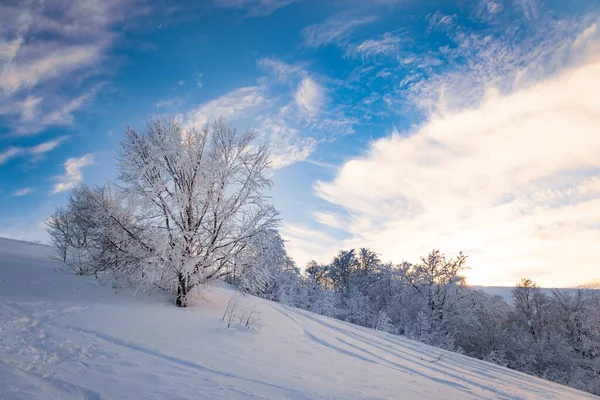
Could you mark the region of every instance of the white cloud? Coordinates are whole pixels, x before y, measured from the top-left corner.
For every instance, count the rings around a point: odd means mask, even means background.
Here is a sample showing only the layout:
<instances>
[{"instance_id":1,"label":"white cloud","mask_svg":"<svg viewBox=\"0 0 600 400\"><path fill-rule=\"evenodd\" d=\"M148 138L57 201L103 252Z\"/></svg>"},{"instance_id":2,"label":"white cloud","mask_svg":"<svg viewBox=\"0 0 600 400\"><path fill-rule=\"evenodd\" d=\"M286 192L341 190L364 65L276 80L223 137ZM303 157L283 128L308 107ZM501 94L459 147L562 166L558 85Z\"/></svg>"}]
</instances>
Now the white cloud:
<instances>
[{"instance_id":1,"label":"white cloud","mask_svg":"<svg viewBox=\"0 0 600 400\"><path fill-rule=\"evenodd\" d=\"M476 284L512 284L525 275L547 286L565 286L594 278L599 259L596 250L600 237L600 139L597 131L600 122L600 61L596 58L583 65L549 77L538 84L504 95L492 91L478 107L440 113L408 135L396 134L373 142L367 154L346 162L332 182L317 182L315 189L318 196L343 208L350 217L345 219L334 214L319 218L319 222L338 227L344 221L344 228L352 237L343 243L348 247L369 246L382 253L385 258L414 260L435 247L452 254L462 249L471 255L469 279Z\"/></svg>"},{"instance_id":2,"label":"white cloud","mask_svg":"<svg viewBox=\"0 0 600 400\"><path fill-rule=\"evenodd\" d=\"M34 192L36 190L33 188L27 187L18 190L13 193L14 196L26 196Z\"/></svg>"},{"instance_id":3,"label":"white cloud","mask_svg":"<svg viewBox=\"0 0 600 400\"><path fill-rule=\"evenodd\" d=\"M189 122L195 125L203 125L209 121L222 116L227 119L235 116L238 118L242 117L247 113L251 113L264 104L266 100L265 95L265 88L261 86L251 86L237 89L215 99L204 103L189 112L188 117Z\"/></svg>"},{"instance_id":4,"label":"white cloud","mask_svg":"<svg viewBox=\"0 0 600 400\"><path fill-rule=\"evenodd\" d=\"M40 155L55 149L65 140L67 139L67 136L62 136L52 140L44 142L34 146L28 147L10 147L0 152L0 165L5 163L14 158L29 155Z\"/></svg>"},{"instance_id":5,"label":"white cloud","mask_svg":"<svg viewBox=\"0 0 600 400\"><path fill-rule=\"evenodd\" d=\"M320 168L336 170L339 167L336 165L331 163L320 161L309 159L303 159L302 162L316 166L320 167Z\"/></svg>"},{"instance_id":6,"label":"white cloud","mask_svg":"<svg viewBox=\"0 0 600 400\"><path fill-rule=\"evenodd\" d=\"M79 158L68 158L64 164L65 169L65 173L55 178L58 182L54 187L52 193L55 194L75 188L83 179L82 169L94 163L94 159L93 154L88 154Z\"/></svg>"},{"instance_id":7,"label":"white cloud","mask_svg":"<svg viewBox=\"0 0 600 400\"><path fill-rule=\"evenodd\" d=\"M352 127L355 121L329 105L325 90L301 65L288 64L274 58L263 58L258 61L259 66L267 70L268 74L260 78L258 85L239 88L197 106L181 116L189 124L199 126L217 117L222 116L236 127L248 127L257 131L257 141L270 143L272 168L281 168L305 160L313 152L320 141L331 140L340 135L353 132Z\"/></svg>"},{"instance_id":8,"label":"white cloud","mask_svg":"<svg viewBox=\"0 0 600 400\"><path fill-rule=\"evenodd\" d=\"M443 47L436 52L428 52L424 54L413 53L408 64L414 66L411 72L403 78L398 90L387 94L391 104L405 107L410 105L427 114L433 114L454 111L477 105L485 99L490 87L501 93L509 93L537 82L567 67L579 64L587 57L600 51L598 33L593 27L597 26L598 16L591 14L575 18L558 20L547 17L536 22L536 28L530 30L519 25L501 35L494 35L487 31L473 32L461 26L436 27L446 34L453 44Z\"/></svg>"},{"instance_id":9,"label":"white cloud","mask_svg":"<svg viewBox=\"0 0 600 400\"><path fill-rule=\"evenodd\" d=\"M503 15L506 16L506 12L503 13L504 9L504 5L502 2L494 0L478 0L477 4L473 8L472 6L470 10L474 18L483 22L494 23L498 21L503 21L499 17Z\"/></svg>"},{"instance_id":10,"label":"white cloud","mask_svg":"<svg viewBox=\"0 0 600 400\"><path fill-rule=\"evenodd\" d=\"M138 0L108 0L100 2L93 0L76 1L16 2L0 6L0 97L0 116L5 117L8 125L17 134L27 134L36 133L51 125L69 125L73 123L73 112L84 105L84 100L95 93L95 89L90 90L87 78L101 73L106 67L105 58L108 50L118 38L116 24L137 14L137 9L133 6Z\"/></svg>"},{"instance_id":11,"label":"white cloud","mask_svg":"<svg viewBox=\"0 0 600 400\"><path fill-rule=\"evenodd\" d=\"M30 125L24 129L17 128L16 131L23 134L30 132L36 132L42 129L46 126L55 125L72 125L74 122L73 112L77 110L91 98L100 86L97 86L90 91L74 98L67 100L50 111L50 110L39 120L34 124Z\"/></svg>"},{"instance_id":12,"label":"white cloud","mask_svg":"<svg viewBox=\"0 0 600 400\"><path fill-rule=\"evenodd\" d=\"M443 29L453 24L456 18L456 15L447 15L442 13L438 11L430 15L428 19L430 29L432 28Z\"/></svg>"},{"instance_id":13,"label":"white cloud","mask_svg":"<svg viewBox=\"0 0 600 400\"><path fill-rule=\"evenodd\" d=\"M489 13L494 14L499 12L502 11L503 7L501 3L494 1L488 1L486 5L486 7Z\"/></svg>"},{"instance_id":14,"label":"white cloud","mask_svg":"<svg viewBox=\"0 0 600 400\"><path fill-rule=\"evenodd\" d=\"M0 115L19 116L14 122L12 129L13 134L22 136L38 133L46 127L52 125L60 125L65 126L74 124L74 118L73 113L77 110L91 98L95 92L93 88L91 91L80 96L69 99L58 95L53 97L55 103L50 109L45 105L48 101L41 97L33 96L28 96L22 101L17 100L0 106Z\"/></svg>"},{"instance_id":15,"label":"white cloud","mask_svg":"<svg viewBox=\"0 0 600 400\"><path fill-rule=\"evenodd\" d=\"M47 152L52 150L58 147L63 141L67 139L67 137L66 136L62 136L53 140L44 142L40 144L27 149L27 151L33 154L39 154Z\"/></svg>"},{"instance_id":16,"label":"white cloud","mask_svg":"<svg viewBox=\"0 0 600 400\"><path fill-rule=\"evenodd\" d=\"M53 53L43 53L38 57L18 65L12 62L0 72L0 85L6 93L11 94L19 90L30 88L44 82L69 73L92 64L98 60L100 48L96 46L73 46L62 48L56 48Z\"/></svg>"},{"instance_id":17,"label":"white cloud","mask_svg":"<svg viewBox=\"0 0 600 400\"><path fill-rule=\"evenodd\" d=\"M313 137L302 136L298 129L291 127L281 115L264 118L257 128L261 139L269 142L270 148L272 167L276 169L284 167L306 159L315 150L317 142Z\"/></svg>"},{"instance_id":18,"label":"white cloud","mask_svg":"<svg viewBox=\"0 0 600 400\"><path fill-rule=\"evenodd\" d=\"M258 61L259 65L264 68L278 81L284 82L288 82L291 80L297 79L298 76L302 76L306 75L306 71L302 66L294 64L289 64L282 61L276 58L270 57L266 57L268 58L263 58Z\"/></svg>"},{"instance_id":19,"label":"white cloud","mask_svg":"<svg viewBox=\"0 0 600 400\"><path fill-rule=\"evenodd\" d=\"M321 24L309 26L303 29L303 33L306 45L316 47L327 45L331 43L339 43L348 39L355 29L363 25L377 21L379 18L372 16L361 17L355 18L347 13L342 13L327 20Z\"/></svg>"},{"instance_id":20,"label":"white cloud","mask_svg":"<svg viewBox=\"0 0 600 400\"><path fill-rule=\"evenodd\" d=\"M389 56L398 55L399 50L399 46L402 41L402 39L390 33L387 33L376 39L368 39L357 45L352 45L348 47L347 54L354 57L366 58L385 55Z\"/></svg>"},{"instance_id":21,"label":"white cloud","mask_svg":"<svg viewBox=\"0 0 600 400\"><path fill-rule=\"evenodd\" d=\"M326 97L322 86L309 77L305 77L298 86L294 96L297 105L301 111L311 115L319 113L323 107L326 101Z\"/></svg>"},{"instance_id":22,"label":"white cloud","mask_svg":"<svg viewBox=\"0 0 600 400\"><path fill-rule=\"evenodd\" d=\"M270 142L272 164L272 168L281 168L304 159L313 152L316 145L315 139L310 137L304 137L298 129L292 126L287 114L290 107L277 107L274 99L267 96L267 86L252 86L237 89L210 101L204 103L193 109L186 114L186 121L192 125L201 126L217 117L222 116L230 122L238 125L242 123L249 127L257 130L259 141L266 141Z\"/></svg>"},{"instance_id":23,"label":"white cloud","mask_svg":"<svg viewBox=\"0 0 600 400\"><path fill-rule=\"evenodd\" d=\"M181 105L183 103L182 99L178 98L168 98L170 99L165 99L157 102L155 105L156 108L172 108L172 107Z\"/></svg>"},{"instance_id":24,"label":"white cloud","mask_svg":"<svg viewBox=\"0 0 600 400\"><path fill-rule=\"evenodd\" d=\"M39 111L38 106L42 99L41 97L29 96L21 104L22 109L21 116L21 120L26 123L34 121L37 116Z\"/></svg>"},{"instance_id":25,"label":"white cloud","mask_svg":"<svg viewBox=\"0 0 600 400\"><path fill-rule=\"evenodd\" d=\"M536 0L515 0L515 2L521 9L524 16L529 20L533 19L538 17L539 12L539 8L537 4Z\"/></svg>"},{"instance_id":26,"label":"white cloud","mask_svg":"<svg viewBox=\"0 0 600 400\"><path fill-rule=\"evenodd\" d=\"M23 154L23 150L22 148L14 147L10 147L0 152L0 165L4 164L5 163L9 160L22 154Z\"/></svg>"}]
</instances>

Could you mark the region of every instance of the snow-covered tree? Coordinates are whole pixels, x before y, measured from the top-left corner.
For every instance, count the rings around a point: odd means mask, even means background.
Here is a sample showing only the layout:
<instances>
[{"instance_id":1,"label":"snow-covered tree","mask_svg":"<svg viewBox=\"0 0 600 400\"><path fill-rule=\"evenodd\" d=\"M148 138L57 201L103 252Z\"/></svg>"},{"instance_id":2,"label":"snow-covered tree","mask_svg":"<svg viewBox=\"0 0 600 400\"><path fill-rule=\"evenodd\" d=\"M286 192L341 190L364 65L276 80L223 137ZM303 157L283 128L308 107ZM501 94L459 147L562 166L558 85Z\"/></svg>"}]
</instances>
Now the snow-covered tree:
<instances>
[{"instance_id":1,"label":"snow-covered tree","mask_svg":"<svg viewBox=\"0 0 600 400\"><path fill-rule=\"evenodd\" d=\"M117 276L129 275L136 271L132 266L139 263L137 258L130 258L136 243L131 239L131 235L140 235L139 228L133 225L134 216L124 203L114 197L110 186L91 188L85 185L81 185L73 190L66 207L57 209L47 222L48 231L57 253L56 257L65 263L68 268L81 275L110 270Z\"/></svg>"},{"instance_id":2,"label":"snow-covered tree","mask_svg":"<svg viewBox=\"0 0 600 400\"><path fill-rule=\"evenodd\" d=\"M329 277L328 266L319 264L313 260L307 263L305 270L306 275L315 283L325 288L332 288L332 284Z\"/></svg>"},{"instance_id":3,"label":"snow-covered tree","mask_svg":"<svg viewBox=\"0 0 600 400\"><path fill-rule=\"evenodd\" d=\"M444 320L446 313L453 309L466 294L464 290L465 278L462 273L466 268L466 257L461 253L454 259L448 259L439 250L434 250L426 257L421 258L421 263L414 265L406 262L400 265L398 269L398 273L403 282L413 289L415 294L425 301L428 311L437 322L441 322Z\"/></svg>"},{"instance_id":4,"label":"snow-covered tree","mask_svg":"<svg viewBox=\"0 0 600 400\"><path fill-rule=\"evenodd\" d=\"M66 264L68 255L72 240L71 236L72 234L71 219L66 209L61 207L56 209L49 219L45 221L46 227L51 239L54 251L51 255L51 257Z\"/></svg>"},{"instance_id":5,"label":"snow-covered tree","mask_svg":"<svg viewBox=\"0 0 600 400\"><path fill-rule=\"evenodd\" d=\"M146 124L142 132L127 127L119 159L120 179L123 191L137 206L135 212L137 223L150 233L141 237L132 235L147 252L142 255L146 260L148 270L146 276L174 287L177 306L186 307L188 291L206 282L217 279L229 273L230 266L251 238L275 226L278 213L268 202L264 191L270 188L271 182L265 175L270 163L266 145L256 147L254 143L255 133L250 131L240 134L221 119L200 128L186 127L174 119L165 120L155 119Z\"/></svg>"},{"instance_id":6,"label":"snow-covered tree","mask_svg":"<svg viewBox=\"0 0 600 400\"><path fill-rule=\"evenodd\" d=\"M331 280L334 288L337 293L348 294L351 288L353 275L359 269L359 263L354 250L341 250L328 267L328 276Z\"/></svg>"},{"instance_id":7,"label":"snow-covered tree","mask_svg":"<svg viewBox=\"0 0 600 400\"><path fill-rule=\"evenodd\" d=\"M293 262L286 252L284 242L279 233L276 229L269 229L261 232L248 240L243 250L238 256L234 265L235 278L231 279L242 291L274 300L279 300L291 285L297 286L298 282L290 278L296 275L299 279L299 274Z\"/></svg>"},{"instance_id":8,"label":"snow-covered tree","mask_svg":"<svg viewBox=\"0 0 600 400\"><path fill-rule=\"evenodd\" d=\"M68 214L85 221L75 225L94 231L94 241L87 238L81 246L89 257L104 268L121 271L130 276L134 275L152 284L176 292L176 306L186 307L188 293L199 285L228 275L236 258L254 237L276 226L278 213L268 201L265 192L272 184L265 174L270 165L267 145L256 146L254 142L255 134L251 131L240 134L221 119L200 128L186 127L174 119L154 119L146 124L141 132L127 126L119 157L119 189L115 195L109 187L93 189L83 187L74 191L69 203ZM63 215L59 209L49 224L51 235L62 245Z\"/></svg>"}]
</instances>

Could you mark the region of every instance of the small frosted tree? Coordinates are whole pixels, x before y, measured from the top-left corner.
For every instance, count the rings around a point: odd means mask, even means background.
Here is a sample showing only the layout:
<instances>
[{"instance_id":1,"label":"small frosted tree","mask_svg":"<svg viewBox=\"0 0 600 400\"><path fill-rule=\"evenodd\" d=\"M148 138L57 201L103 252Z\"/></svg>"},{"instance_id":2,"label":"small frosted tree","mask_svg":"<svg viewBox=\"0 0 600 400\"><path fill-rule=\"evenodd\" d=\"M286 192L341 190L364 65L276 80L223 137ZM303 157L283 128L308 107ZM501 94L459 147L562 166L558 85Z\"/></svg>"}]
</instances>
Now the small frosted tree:
<instances>
[{"instance_id":1,"label":"small frosted tree","mask_svg":"<svg viewBox=\"0 0 600 400\"><path fill-rule=\"evenodd\" d=\"M138 256L140 252L135 249L138 241L134 241L131 237L142 238L141 229L133 224L135 216L121 199L114 197L110 186L91 188L86 185L81 185L73 190L67 205L56 210L46 223L48 231L55 248L54 258L64 262L67 268L80 275L90 274L108 270L114 271L116 277L123 276L128 276L140 269L142 265ZM139 268L132 268L135 264Z\"/></svg>"},{"instance_id":2,"label":"small frosted tree","mask_svg":"<svg viewBox=\"0 0 600 400\"><path fill-rule=\"evenodd\" d=\"M61 207L55 210L55 211L49 219L45 221L46 227L51 239L54 251L49 255L53 258L66 264L70 246L71 246L71 219L66 209Z\"/></svg>"}]
</instances>

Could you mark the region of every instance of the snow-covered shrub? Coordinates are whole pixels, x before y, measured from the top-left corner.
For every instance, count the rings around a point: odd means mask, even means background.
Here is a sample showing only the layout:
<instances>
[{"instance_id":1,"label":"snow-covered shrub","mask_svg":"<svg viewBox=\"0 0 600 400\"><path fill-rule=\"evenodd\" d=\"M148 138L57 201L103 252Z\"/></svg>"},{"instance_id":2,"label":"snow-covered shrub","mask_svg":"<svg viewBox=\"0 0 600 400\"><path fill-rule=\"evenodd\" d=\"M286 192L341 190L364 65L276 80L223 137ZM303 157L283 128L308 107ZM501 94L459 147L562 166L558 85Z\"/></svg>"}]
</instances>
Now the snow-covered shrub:
<instances>
[{"instance_id":1,"label":"snow-covered shrub","mask_svg":"<svg viewBox=\"0 0 600 400\"><path fill-rule=\"evenodd\" d=\"M260 332L264 324L260 316L260 312L255 309L255 307L248 308L242 305L242 295L237 291L229 300L223 315L222 320L227 323L227 328L231 328L237 321L237 326L251 331Z\"/></svg>"}]
</instances>

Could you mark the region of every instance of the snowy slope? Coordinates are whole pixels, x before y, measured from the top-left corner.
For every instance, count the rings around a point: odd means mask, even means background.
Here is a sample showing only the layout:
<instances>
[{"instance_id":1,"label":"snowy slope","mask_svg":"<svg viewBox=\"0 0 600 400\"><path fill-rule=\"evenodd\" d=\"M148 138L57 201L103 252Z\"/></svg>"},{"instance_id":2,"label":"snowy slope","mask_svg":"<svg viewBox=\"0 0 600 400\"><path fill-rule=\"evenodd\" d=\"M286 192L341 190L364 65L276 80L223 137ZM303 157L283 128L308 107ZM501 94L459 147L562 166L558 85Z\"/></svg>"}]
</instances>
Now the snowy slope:
<instances>
[{"instance_id":1,"label":"snowy slope","mask_svg":"<svg viewBox=\"0 0 600 400\"><path fill-rule=\"evenodd\" d=\"M253 297L243 298L244 307L256 306L266 326L258 333L237 329L228 329L220 319L233 290L223 285L209 289L203 298L196 298L188 309L176 309L165 294L127 290L117 293L109 286L101 285L92 277L77 277L58 270L59 265L47 258L48 247L0 238L0 399L124 399L133 398L156 399L262 399L577 399L594 397L584 393L506 369L390 335L365 329Z\"/></svg>"}]
</instances>

